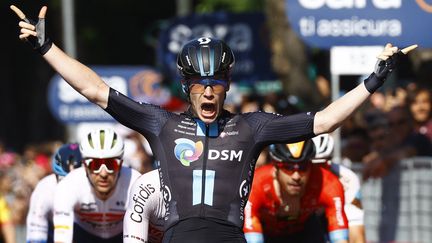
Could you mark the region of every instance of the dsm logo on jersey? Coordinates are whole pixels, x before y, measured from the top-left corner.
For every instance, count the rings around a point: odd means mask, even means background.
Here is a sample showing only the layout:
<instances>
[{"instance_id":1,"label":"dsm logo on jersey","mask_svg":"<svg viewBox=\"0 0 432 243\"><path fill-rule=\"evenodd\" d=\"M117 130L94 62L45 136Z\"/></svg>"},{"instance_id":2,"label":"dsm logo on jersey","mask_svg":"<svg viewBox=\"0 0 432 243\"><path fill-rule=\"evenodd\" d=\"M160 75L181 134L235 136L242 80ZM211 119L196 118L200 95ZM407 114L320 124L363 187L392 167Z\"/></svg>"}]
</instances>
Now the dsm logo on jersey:
<instances>
[{"instance_id":1,"label":"dsm logo on jersey","mask_svg":"<svg viewBox=\"0 0 432 243\"><path fill-rule=\"evenodd\" d=\"M184 138L180 138L175 140L176 145L174 149L174 153L177 159L185 166L190 166L190 163L195 161L199 159L199 158L203 153L203 145L202 141L195 142L189 139ZM242 157L243 151L225 150L220 151L213 149L208 149L208 160L236 161L240 162Z\"/></svg>"},{"instance_id":2,"label":"dsm logo on jersey","mask_svg":"<svg viewBox=\"0 0 432 243\"><path fill-rule=\"evenodd\" d=\"M238 151L230 150L223 150L221 151L209 149L208 159L210 160L214 160L233 161L239 161L240 163L242 156L243 152L242 150Z\"/></svg>"}]
</instances>

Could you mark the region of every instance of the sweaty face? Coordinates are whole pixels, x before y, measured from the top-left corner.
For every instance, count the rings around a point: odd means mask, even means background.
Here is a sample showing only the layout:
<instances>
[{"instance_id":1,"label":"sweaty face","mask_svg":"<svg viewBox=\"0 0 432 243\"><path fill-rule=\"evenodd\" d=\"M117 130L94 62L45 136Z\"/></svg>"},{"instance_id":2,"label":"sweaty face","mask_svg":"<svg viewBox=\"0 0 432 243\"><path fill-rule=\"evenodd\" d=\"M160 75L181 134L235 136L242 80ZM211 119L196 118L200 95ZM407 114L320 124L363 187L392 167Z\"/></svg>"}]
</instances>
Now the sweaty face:
<instances>
[{"instance_id":1,"label":"sweaty face","mask_svg":"<svg viewBox=\"0 0 432 243\"><path fill-rule=\"evenodd\" d=\"M224 102L225 97L225 93L228 89L226 82L220 82L216 80L203 80L201 81L191 82L191 85L189 87L190 95L189 93L192 110L197 117L204 122L208 124L213 122L220 114L222 110Z\"/></svg>"},{"instance_id":2,"label":"sweaty face","mask_svg":"<svg viewBox=\"0 0 432 243\"><path fill-rule=\"evenodd\" d=\"M276 165L277 170L276 175L278 181L281 187L281 189L291 196L300 197L304 194L309 178L311 167L311 161L303 162L294 164Z\"/></svg>"}]
</instances>

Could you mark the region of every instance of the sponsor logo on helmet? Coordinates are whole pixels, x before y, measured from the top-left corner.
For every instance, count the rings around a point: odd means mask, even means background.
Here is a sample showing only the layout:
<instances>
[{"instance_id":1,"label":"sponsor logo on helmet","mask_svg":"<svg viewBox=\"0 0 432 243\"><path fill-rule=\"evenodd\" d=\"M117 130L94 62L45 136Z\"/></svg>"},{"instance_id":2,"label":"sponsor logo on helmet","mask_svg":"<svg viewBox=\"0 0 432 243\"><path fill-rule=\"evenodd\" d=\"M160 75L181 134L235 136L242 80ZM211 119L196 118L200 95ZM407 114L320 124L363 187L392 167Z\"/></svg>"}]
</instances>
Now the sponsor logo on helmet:
<instances>
[{"instance_id":1,"label":"sponsor logo on helmet","mask_svg":"<svg viewBox=\"0 0 432 243\"><path fill-rule=\"evenodd\" d=\"M186 59L188 63L189 66L192 66L192 64L190 60L189 55L186 55Z\"/></svg>"},{"instance_id":2,"label":"sponsor logo on helmet","mask_svg":"<svg viewBox=\"0 0 432 243\"><path fill-rule=\"evenodd\" d=\"M221 62L224 63L225 62L226 52L223 52Z\"/></svg>"},{"instance_id":3,"label":"sponsor logo on helmet","mask_svg":"<svg viewBox=\"0 0 432 243\"><path fill-rule=\"evenodd\" d=\"M207 44L211 42L211 39L207 37L200 37L202 38L198 38L197 40L201 46L202 45Z\"/></svg>"},{"instance_id":4,"label":"sponsor logo on helmet","mask_svg":"<svg viewBox=\"0 0 432 243\"><path fill-rule=\"evenodd\" d=\"M305 142L303 141L301 141L301 142L289 144L286 145L291 154L292 154L293 158L297 158L301 157L301 154L303 150Z\"/></svg>"}]
</instances>

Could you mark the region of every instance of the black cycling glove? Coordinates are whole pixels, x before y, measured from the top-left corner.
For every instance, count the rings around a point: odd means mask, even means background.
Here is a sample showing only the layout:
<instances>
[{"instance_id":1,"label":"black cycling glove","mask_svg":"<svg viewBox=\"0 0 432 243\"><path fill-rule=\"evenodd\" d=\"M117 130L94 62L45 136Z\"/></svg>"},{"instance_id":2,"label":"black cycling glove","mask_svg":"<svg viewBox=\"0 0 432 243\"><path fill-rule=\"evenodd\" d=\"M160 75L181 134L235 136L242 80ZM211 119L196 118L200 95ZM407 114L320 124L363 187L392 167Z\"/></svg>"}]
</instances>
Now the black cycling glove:
<instances>
[{"instance_id":1,"label":"black cycling glove","mask_svg":"<svg viewBox=\"0 0 432 243\"><path fill-rule=\"evenodd\" d=\"M38 22L28 18L24 18L23 20L28 23L34 25L36 29L37 37L33 36L30 36L26 38L27 43L31 45L33 49L37 51L42 55L44 55L51 48L52 44L51 40L47 37L46 33L45 18L38 18Z\"/></svg>"},{"instance_id":2,"label":"black cycling glove","mask_svg":"<svg viewBox=\"0 0 432 243\"><path fill-rule=\"evenodd\" d=\"M400 56L405 54L403 54L400 50L398 52L391 56L386 60L379 60L376 65L374 72L366 79L364 81L365 86L367 90L371 93L375 92L376 90L382 86L386 79L391 73L395 68L398 60Z\"/></svg>"}]
</instances>

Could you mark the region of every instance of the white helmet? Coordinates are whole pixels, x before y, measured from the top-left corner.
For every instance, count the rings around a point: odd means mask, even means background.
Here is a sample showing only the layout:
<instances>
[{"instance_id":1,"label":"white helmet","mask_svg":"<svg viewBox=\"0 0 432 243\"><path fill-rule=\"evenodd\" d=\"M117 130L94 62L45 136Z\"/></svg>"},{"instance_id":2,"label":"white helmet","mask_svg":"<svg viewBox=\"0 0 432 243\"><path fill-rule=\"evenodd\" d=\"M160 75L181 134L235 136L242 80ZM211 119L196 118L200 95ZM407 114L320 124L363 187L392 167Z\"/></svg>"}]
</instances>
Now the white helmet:
<instances>
[{"instance_id":1,"label":"white helmet","mask_svg":"<svg viewBox=\"0 0 432 243\"><path fill-rule=\"evenodd\" d=\"M83 159L90 158L122 158L124 151L124 144L123 140L114 130L106 128L101 129L97 129L93 130L81 139L80 145L80 149Z\"/></svg>"},{"instance_id":2,"label":"white helmet","mask_svg":"<svg viewBox=\"0 0 432 243\"><path fill-rule=\"evenodd\" d=\"M315 157L312 161L314 163L321 163L325 162L331 158L334 146L334 141L332 137L328 134L327 133L325 134L321 134L312 138L313 141L315 145L316 152Z\"/></svg>"}]
</instances>

